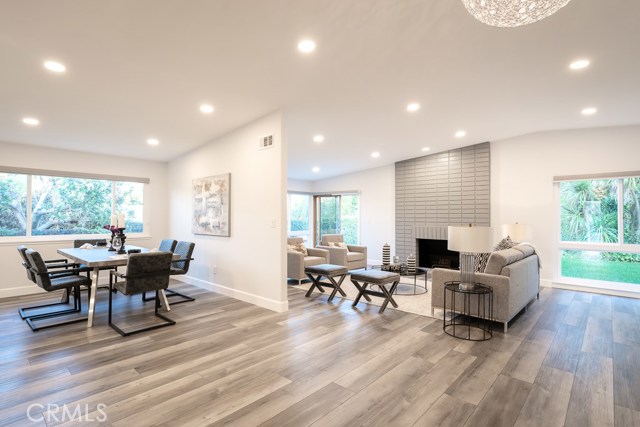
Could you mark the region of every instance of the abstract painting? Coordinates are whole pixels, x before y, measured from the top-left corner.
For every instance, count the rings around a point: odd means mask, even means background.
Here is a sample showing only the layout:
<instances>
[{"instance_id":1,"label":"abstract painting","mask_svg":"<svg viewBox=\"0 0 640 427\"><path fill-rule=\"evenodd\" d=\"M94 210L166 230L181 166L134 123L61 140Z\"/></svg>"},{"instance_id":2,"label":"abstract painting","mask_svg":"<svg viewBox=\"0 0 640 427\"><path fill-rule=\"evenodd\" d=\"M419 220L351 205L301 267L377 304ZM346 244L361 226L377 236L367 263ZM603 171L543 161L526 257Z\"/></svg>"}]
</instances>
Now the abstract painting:
<instances>
[{"instance_id":1,"label":"abstract painting","mask_svg":"<svg viewBox=\"0 0 640 427\"><path fill-rule=\"evenodd\" d=\"M192 231L194 234L198 234L218 236L230 236L229 215L230 173L201 178L194 179L192 184L193 190L193 208Z\"/></svg>"}]
</instances>

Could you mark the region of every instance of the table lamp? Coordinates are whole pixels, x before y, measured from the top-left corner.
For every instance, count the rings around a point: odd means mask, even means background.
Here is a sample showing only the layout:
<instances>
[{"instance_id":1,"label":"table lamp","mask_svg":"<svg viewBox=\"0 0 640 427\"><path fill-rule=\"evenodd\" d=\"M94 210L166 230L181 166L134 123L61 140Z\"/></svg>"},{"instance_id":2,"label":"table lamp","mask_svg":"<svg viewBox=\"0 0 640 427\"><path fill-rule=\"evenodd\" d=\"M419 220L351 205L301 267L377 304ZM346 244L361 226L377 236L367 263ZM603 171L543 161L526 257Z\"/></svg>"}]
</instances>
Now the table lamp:
<instances>
[{"instance_id":1,"label":"table lamp","mask_svg":"<svg viewBox=\"0 0 640 427\"><path fill-rule=\"evenodd\" d=\"M492 227L474 227L470 225L468 226L448 226L448 249L454 251L460 252L460 269L461 273L460 290L472 290L475 286L475 254L492 251L493 233Z\"/></svg>"},{"instance_id":2,"label":"table lamp","mask_svg":"<svg viewBox=\"0 0 640 427\"><path fill-rule=\"evenodd\" d=\"M502 236L504 237L508 236L515 242L520 242L527 241L531 240L532 236L532 232L530 224L521 224L517 223L511 224L502 224Z\"/></svg>"}]
</instances>

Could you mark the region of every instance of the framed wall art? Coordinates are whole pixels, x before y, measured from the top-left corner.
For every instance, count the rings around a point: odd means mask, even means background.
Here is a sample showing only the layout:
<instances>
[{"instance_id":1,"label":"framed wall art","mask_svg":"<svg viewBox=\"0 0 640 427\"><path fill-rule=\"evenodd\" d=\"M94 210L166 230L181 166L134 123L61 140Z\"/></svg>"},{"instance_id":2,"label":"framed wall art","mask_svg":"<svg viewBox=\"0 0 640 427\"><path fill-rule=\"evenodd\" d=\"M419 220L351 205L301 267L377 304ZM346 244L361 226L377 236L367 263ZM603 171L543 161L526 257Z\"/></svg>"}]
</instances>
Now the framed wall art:
<instances>
[{"instance_id":1,"label":"framed wall art","mask_svg":"<svg viewBox=\"0 0 640 427\"><path fill-rule=\"evenodd\" d=\"M230 173L218 175L194 179L192 183L193 205L192 232L196 234L230 237L229 217L230 209Z\"/></svg>"}]
</instances>

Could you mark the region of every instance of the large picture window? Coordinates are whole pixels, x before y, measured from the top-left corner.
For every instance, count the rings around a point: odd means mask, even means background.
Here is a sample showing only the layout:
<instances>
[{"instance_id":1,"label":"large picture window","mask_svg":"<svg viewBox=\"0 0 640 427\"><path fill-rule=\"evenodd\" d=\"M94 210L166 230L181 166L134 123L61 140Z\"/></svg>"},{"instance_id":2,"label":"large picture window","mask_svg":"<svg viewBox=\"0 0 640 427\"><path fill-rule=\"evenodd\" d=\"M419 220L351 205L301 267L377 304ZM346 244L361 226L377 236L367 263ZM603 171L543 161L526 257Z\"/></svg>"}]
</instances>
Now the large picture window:
<instances>
[{"instance_id":1,"label":"large picture window","mask_svg":"<svg viewBox=\"0 0 640 427\"><path fill-rule=\"evenodd\" d=\"M22 236L91 235L109 233L102 227L110 223L111 215L115 213L124 213L127 219L127 233L139 233L144 231L143 208L144 183L90 178L32 174L0 173L0 236Z\"/></svg>"},{"instance_id":2,"label":"large picture window","mask_svg":"<svg viewBox=\"0 0 640 427\"><path fill-rule=\"evenodd\" d=\"M568 180L560 182L560 275L565 278L582 279L590 281L640 284L640 177Z\"/></svg>"}]
</instances>

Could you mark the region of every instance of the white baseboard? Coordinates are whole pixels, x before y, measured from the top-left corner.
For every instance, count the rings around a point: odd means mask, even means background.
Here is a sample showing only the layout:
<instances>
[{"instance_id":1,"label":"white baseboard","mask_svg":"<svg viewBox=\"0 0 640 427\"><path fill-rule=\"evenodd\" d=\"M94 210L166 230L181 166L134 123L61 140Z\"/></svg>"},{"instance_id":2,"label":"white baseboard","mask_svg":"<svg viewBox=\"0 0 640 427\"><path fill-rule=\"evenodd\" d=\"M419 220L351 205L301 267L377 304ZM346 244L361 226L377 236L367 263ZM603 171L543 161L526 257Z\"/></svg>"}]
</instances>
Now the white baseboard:
<instances>
[{"instance_id":1,"label":"white baseboard","mask_svg":"<svg viewBox=\"0 0 640 427\"><path fill-rule=\"evenodd\" d=\"M16 287L4 289L0 289L0 299L21 296L36 294L45 293L42 289L34 285L32 286L28 286Z\"/></svg>"},{"instance_id":2,"label":"white baseboard","mask_svg":"<svg viewBox=\"0 0 640 427\"><path fill-rule=\"evenodd\" d=\"M549 287L560 289L572 290L582 292L602 294L616 296L633 298L640 299L640 293L613 289L609 289L593 287L589 286L582 286L573 284L559 283L555 282L551 282L551 284Z\"/></svg>"},{"instance_id":3,"label":"white baseboard","mask_svg":"<svg viewBox=\"0 0 640 427\"><path fill-rule=\"evenodd\" d=\"M543 287L547 287L549 288L553 287L553 283L551 280L541 279L540 280L540 286Z\"/></svg>"},{"instance_id":4,"label":"white baseboard","mask_svg":"<svg viewBox=\"0 0 640 427\"><path fill-rule=\"evenodd\" d=\"M288 311L288 301L280 301L274 300L246 292L210 282L189 276L173 276L172 278L183 282L192 285L236 299L246 302L277 312L284 312Z\"/></svg>"}]
</instances>

